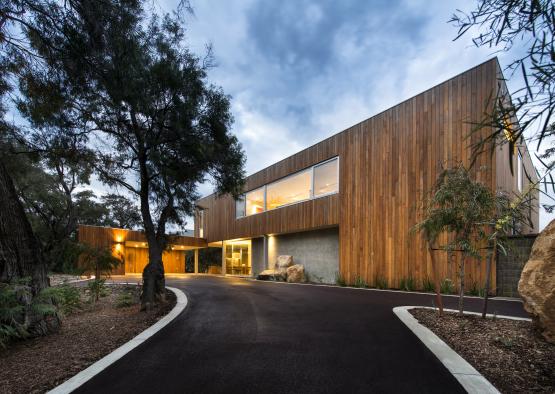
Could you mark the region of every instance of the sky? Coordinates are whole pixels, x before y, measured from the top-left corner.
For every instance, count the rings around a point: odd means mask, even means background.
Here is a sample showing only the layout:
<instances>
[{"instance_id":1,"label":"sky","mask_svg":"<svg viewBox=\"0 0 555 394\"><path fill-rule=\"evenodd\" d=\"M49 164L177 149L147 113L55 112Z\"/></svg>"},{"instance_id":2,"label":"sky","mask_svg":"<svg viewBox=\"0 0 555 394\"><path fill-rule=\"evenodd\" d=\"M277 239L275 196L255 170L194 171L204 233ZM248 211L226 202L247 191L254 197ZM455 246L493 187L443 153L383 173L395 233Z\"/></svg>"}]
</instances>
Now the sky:
<instances>
[{"instance_id":1,"label":"sky","mask_svg":"<svg viewBox=\"0 0 555 394\"><path fill-rule=\"evenodd\" d=\"M468 11L475 5L475 1L343 0L299 0L286 2L242 0L190 0L195 14L186 17L186 39L191 50L200 56L205 54L207 43L212 45L216 67L210 70L208 79L232 97L232 111L235 119L233 130L241 142L247 155L246 172L250 174L338 132L495 56L494 49L473 47L469 36L453 42L458 29L447 22L456 9ZM154 0L154 6L159 13L170 12L176 8L178 0ZM508 65L514 53L497 53L502 67ZM553 218L542 210L540 214L541 229ZM204 184L199 188L203 195L212 193L212 185ZM514 91L522 81L509 80L509 89Z\"/></svg>"}]
</instances>

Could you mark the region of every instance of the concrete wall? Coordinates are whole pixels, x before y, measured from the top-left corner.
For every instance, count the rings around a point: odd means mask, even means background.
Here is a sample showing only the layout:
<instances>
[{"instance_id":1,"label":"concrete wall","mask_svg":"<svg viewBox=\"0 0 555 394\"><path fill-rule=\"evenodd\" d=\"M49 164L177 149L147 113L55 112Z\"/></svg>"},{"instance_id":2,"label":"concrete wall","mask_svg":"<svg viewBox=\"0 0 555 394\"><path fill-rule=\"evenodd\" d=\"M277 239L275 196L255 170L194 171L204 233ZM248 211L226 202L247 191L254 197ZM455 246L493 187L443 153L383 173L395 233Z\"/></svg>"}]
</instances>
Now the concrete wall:
<instances>
[{"instance_id":1,"label":"concrete wall","mask_svg":"<svg viewBox=\"0 0 555 394\"><path fill-rule=\"evenodd\" d=\"M251 241L251 261L253 276L255 277L261 272L265 269L264 258L264 240L261 236L260 238L253 238Z\"/></svg>"},{"instance_id":2,"label":"concrete wall","mask_svg":"<svg viewBox=\"0 0 555 394\"><path fill-rule=\"evenodd\" d=\"M313 282L331 283L335 283L336 274L339 270L339 237L338 228L331 228L319 230L277 235L268 237L268 265L271 270L274 266L278 255L292 255L294 264L303 264L309 280ZM252 239L252 263L254 277L265 268L263 262L264 258L263 251L263 238Z\"/></svg>"},{"instance_id":3,"label":"concrete wall","mask_svg":"<svg viewBox=\"0 0 555 394\"><path fill-rule=\"evenodd\" d=\"M536 238L536 234L532 235L522 235L509 238L509 247L505 256L502 252L498 252L497 261L497 296L519 297L517 289L522 270L528 259L531 251L532 246Z\"/></svg>"}]
</instances>

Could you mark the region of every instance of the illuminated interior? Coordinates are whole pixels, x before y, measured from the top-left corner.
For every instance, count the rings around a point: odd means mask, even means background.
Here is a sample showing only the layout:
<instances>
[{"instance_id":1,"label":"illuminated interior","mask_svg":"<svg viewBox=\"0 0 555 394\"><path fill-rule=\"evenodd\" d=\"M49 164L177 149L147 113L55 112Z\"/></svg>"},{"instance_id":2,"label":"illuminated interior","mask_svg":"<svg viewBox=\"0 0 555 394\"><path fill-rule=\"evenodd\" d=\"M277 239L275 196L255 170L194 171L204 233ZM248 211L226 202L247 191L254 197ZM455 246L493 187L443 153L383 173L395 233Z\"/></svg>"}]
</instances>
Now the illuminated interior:
<instances>
[{"instance_id":1,"label":"illuminated interior","mask_svg":"<svg viewBox=\"0 0 555 394\"><path fill-rule=\"evenodd\" d=\"M239 198L236 202L236 218L257 214L269 210L319 197L339 191L339 160L337 157L330 160L301 171L269 184L249 192Z\"/></svg>"},{"instance_id":2,"label":"illuminated interior","mask_svg":"<svg viewBox=\"0 0 555 394\"><path fill-rule=\"evenodd\" d=\"M264 203L264 188L260 188L247 193L245 198L246 206L246 215L250 215L263 212L265 210Z\"/></svg>"},{"instance_id":3,"label":"illuminated interior","mask_svg":"<svg viewBox=\"0 0 555 394\"><path fill-rule=\"evenodd\" d=\"M267 209L269 210L277 208L281 206L298 202L309 199L310 198L311 176L311 170L307 170L288 177L280 181L271 184L267 186Z\"/></svg>"},{"instance_id":4,"label":"illuminated interior","mask_svg":"<svg viewBox=\"0 0 555 394\"><path fill-rule=\"evenodd\" d=\"M251 275L251 265L250 252L251 240L246 240L242 241L225 242L225 256L226 274L235 275Z\"/></svg>"}]
</instances>

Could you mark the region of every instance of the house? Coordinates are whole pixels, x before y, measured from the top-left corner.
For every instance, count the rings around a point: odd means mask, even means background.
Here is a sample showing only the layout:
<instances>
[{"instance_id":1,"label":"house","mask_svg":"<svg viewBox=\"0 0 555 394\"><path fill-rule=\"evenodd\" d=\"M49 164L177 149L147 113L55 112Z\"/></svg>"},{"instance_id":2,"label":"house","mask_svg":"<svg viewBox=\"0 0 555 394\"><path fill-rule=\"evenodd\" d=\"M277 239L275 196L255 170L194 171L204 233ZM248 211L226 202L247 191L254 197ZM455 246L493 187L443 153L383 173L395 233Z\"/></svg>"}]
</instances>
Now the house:
<instances>
[{"instance_id":1,"label":"house","mask_svg":"<svg viewBox=\"0 0 555 394\"><path fill-rule=\"evenodd\" d=\"M495 96L510 100L498 61L494 58L264 169L247 177L244 195L236 202L231 196L210 195L196 202L195 235L206 240L209 246L222 246L222 272L233 275L253 275L272 267L278 255L292 255L295 263L303 264L311 281L333 283L339 275L350 284L360 278L372 285L384 280L389 287L397 287L402 279L413 278L419 283L432 275L430 260L425 244L419 235L409 231L419 220L418 205L427 191L431 189L443 166L460 162L468 166L471 161L471 146L490 133L490 128L472 132L474 126L492 106ZM473 177L495 190L513 194L525 189L528 183L537 179L525 141L518 141L513 153L513 172L509 167L509 145L505 144L491 152L480 154L472 168ZM466 268L468 283L482 284L485 280L485 261L471 261ZM450 267L443 252L437 252L442 277L455 279L456 267ZM529 212L533 226L523 232L537 232L539 217L537 209Z\"/></svg>"},{"instance_id":2,"label":"house","mask_svg":"<svg viewBox=\"0 0 555 394\"><path fill-rule=\"evenodd\" d=\"M418 206L426 192L430 190L443 167L461 162L467 166L471 164L472 146L492 131L486 128L473 132L474 124L482 120L498 97L510 100L498 61L494 58L264 169L247 177L244 195L236 201L230 196L209 195L196 202L194 237L177 237L171 242L172 248L164 256L165 272L185 272L183 253L193 249L198 263L198 248L221 247L221 260L214 263L219 267L211 271L231 275L255 276L265 269L272 268L278 255L292 255L295 263L303 264L310 281L333 284L339 276L349 283L362 280L371 285L381 282L395 289L403 279L413 278L418 284L432 276L430 257L423 239L410 231L420 218ZM514 194L523 190L537 177L525 141L517 141L513 152L506 143L478 156L472 168L472 175L493 190ZM121 273L141 272L148 258L144 236L123 230L82 227L79 231L79 240L100 246L118 245L125 262ZM485 261L468 261L466 269L468 285L483 284L485 280ZM455 279L457 268L448 263L444 252L436 252L442 278ZM523 229L525 233L537 232L539 215L537 209L529 211L532 227ZM507 138L513 138L511 130L506 129ZM492 283L496 283L494 266ZM513 171L509 167L511 154ZM171 263L181 259L183 264Z\"/></svg>"}]
</instances>

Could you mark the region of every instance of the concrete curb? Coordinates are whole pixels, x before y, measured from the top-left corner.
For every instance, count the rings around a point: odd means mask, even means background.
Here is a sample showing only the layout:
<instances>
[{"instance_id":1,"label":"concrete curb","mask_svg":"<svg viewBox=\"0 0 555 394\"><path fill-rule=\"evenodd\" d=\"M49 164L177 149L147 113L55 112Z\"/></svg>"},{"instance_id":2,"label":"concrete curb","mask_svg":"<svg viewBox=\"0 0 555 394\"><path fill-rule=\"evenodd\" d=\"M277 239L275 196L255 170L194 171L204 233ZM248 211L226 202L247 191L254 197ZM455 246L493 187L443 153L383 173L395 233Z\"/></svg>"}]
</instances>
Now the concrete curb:
<instances>
[{"instance_id":1,"label":"concrete curb","mask_svg":"<svg viewBox=\"0 0 555 394\"><path fill-rule=\"evenodd\" d=\"M263 283L271 283L287 285L313 286L318 287L325 287L345 289L365 291L388 292L410 294L432 295L435 296L435 292L410 291L391 289L364 288L360 287L342 286L321 283L295 283L282 281L268 280L259 280L255 278L234 276L228 276L221 276L227 278L234 278ZM522 299L518 298L504 297L490 296L488 300L498 300L522 303ZM477 296L465 295L464 299L483 299L483 297ZM459 298L459 294L442 294L442 297L448 297Z\"/></svg>"},{"instance_id":2,"label":"concrete curb","mask_svg":"<svg viewBox=\"0 0 555 394\"><path fill-rule=\"evenodd\" d=\"M418 322L418 320L408 311L415 308L436 309L431 307L411 306L401 306L393 308L393 311L397 316L424 344L442 363L452 374L459 382L468 393L486 393L499 394L499 392L487 379L428 328ZM508 316L497 315L496 317L514 320L518 320L531 321L531 319ZM470 312L463 312L466 314L481 315L480 313ZM447 312L458 312L451 309L443 309ZM494 315L488 314L487 316L491 317Z\"/></svg>"},{"instance_id":3,"label":"concrete curb","mask_svg":"<svg viewBox=\"0 0 555 394\"><path fill-rule=\"evenodd\" d=\"M175 293L177 299L175 307L165 316L153 325L142 332L132 339L104 357L58 386L47 392L54 394L70 393L98 374L147 340L167 325L183 312L189 302L186 296L180 289L170 287L165 287Z\"/></svg>"}]
</instances>

